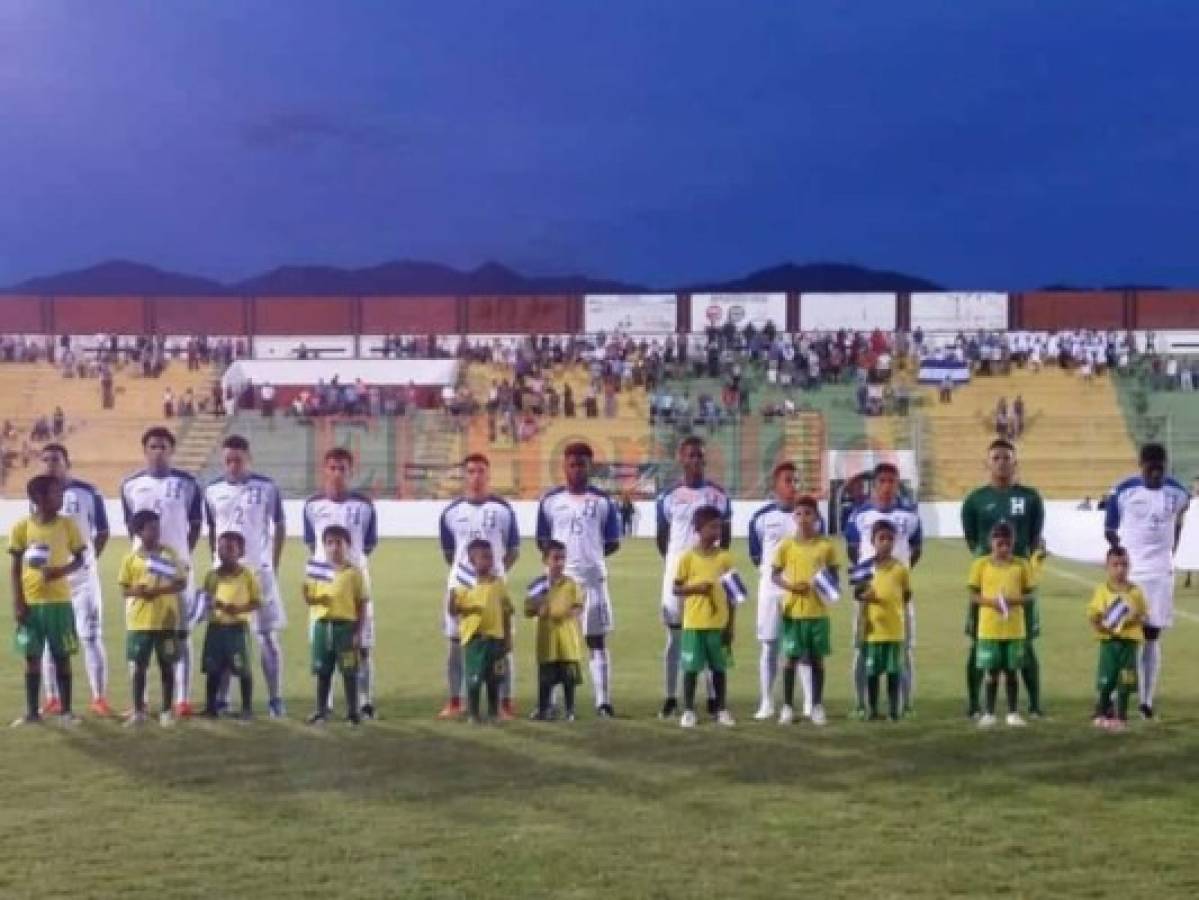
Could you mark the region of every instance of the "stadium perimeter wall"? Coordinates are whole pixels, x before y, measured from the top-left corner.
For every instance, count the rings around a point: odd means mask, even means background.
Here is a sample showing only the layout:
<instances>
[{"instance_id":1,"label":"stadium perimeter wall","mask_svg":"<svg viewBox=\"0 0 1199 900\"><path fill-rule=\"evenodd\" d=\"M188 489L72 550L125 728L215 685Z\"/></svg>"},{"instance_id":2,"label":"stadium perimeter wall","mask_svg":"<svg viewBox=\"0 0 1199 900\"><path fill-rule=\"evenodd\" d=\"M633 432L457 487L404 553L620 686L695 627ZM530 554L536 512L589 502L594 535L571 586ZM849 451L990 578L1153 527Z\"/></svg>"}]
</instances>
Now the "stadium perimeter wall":
<instances>
[{"instance_id":1,"label":"stadium perimeter wall","mask_svg":"<svg viewBox=\"0 0 1199 900\"><path fill-rule=\"evenodd\" d=\"M1051 554L1078 561L1099 563L1107 549L1103 537L1103 512L1078 510L1077 503L1068 501L1046 501L1046 541ZM405 501L383 500L376 503L379 537L384 538L433 538L438 536L439 518L448 501ZM960 502L934 502L919 504L926 538L961 538ZM1198 503L1188 512L1177 561L1180 568L1199 571L1199 507ZM762 505L762 501L733 501L733 536L745 538L750 517ZM0 500L0 527L6 535L18 519L28 513L28 503L18 500ZM534 535L537 503L532 501L517 501L513 504L522 536ZM635 535L647 538L653 536L655 517L653 502L638 502ZM304 500L284 500L288 533L293 536L303 535L302 515ZM106 505L113 535L126 535L120 501L107 500Z\"/></svg>"}]
</instances>

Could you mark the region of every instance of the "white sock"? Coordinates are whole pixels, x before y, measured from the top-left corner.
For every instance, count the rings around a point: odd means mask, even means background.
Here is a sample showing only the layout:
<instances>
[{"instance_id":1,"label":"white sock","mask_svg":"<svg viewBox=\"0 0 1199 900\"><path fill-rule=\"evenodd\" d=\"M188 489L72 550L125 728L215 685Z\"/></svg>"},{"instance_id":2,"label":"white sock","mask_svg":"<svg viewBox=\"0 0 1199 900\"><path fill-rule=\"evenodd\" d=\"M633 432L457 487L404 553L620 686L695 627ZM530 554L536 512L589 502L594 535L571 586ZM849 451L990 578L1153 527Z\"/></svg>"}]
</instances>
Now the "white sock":
<instances>
[{"instance_id":1,"label":"white sock","mask_svg":"<svg viewBox=\"0 0 1199 900\"><path fill-rule=\"evenodd\" d=\"M450 640L448 649L446 666L448 691L451 698L461 700L464 694L464 673L463 654L460 640Z\"/></svg>"},{"instance_id":2,"label":"white sock","mask_svg":"<svg viewBox=\"0 0 1199 900\"><path fill-rule=\"evenodd\" d=\"M802 702L803 714L810 717L812 709L812 668L810 664L800 662L798 665L798 677L802 698Z\"/></svg>"},{"instance_id":3,"label":"white sock","mask_svg":"<svg viewBox=\"0 0 1199 900\"><path fill-rule=\"evenodd\" d=\"M498 694L501 701L511 701L514 696L514 687L515 683L514 668L514 656L511 652L506 655L504 675L500 682Z\"/></svg>"},{"instance_id":4,"label":"white sock","mask_svg":"<svg viewBox=\"0 0 1199 900\"><path fill-rule=\"evenodd\" d=\"M857 646L854 650L852 669L852 676L856 705L857 709L866 710L868 700L867 689L866 659L864 648Z\"/></svg>"},{"instance_id":5,"label":"white sock","mask_svg":"<svg viewBox=\"0 0 1199 900\"><path fill-rule=\"evenodd\" d=\"M190 702L190 695L192 664L192 635L189 631L186 637L179 641L179 656L176 666L175 700L176 704Z\"/></svg>"},{"instance_id":6,"label":"white sock","mask_svg":"<svg viewBox=\"0 0 1199 900\"><path fill-rule=\"evenodd\" d=\"M1152 706L1161 663L1160 638L1155 640L1145 640L1142 645L1139 658L1139 688L1140 702L1144 705Z\"/></svg>"},{"instance_id":7,"label":"white sock","mask_svg":"<svg viewBox=\"0 0 1199 900\"><path fill-rule=\"evenodd\" d=\"M57 675L56 677L57 670L52 657L47 646L44 651L42 663L42 674L44 693L47 701L58 700Z\"/></svg>"},{"instance_id":8,"label":"white sock","mask_svg":"<svg viewBox=\"0 0 1199 900\"><path fill-rule=\"evenodd\" d=\"M610 661L609 650L605 647L590 649L589 667L592 680L596 707L610 704L609 680L610 674Z\"/></svg>"},{"instance_id":9,"label":"white sock","mask_svg":"<svg viewBox=\"0 0 1199 900\"><path fill-rule=\"evenodd\" d=\"M375 678L375 660L374 655L370 648L361 648L359 652L360 656L358 670L359 702L360 708L369 704L373 705L373 686Z\"/></svg>"},{"instance_id":10,"label":"white sock","mask_svg":"<svg viewBox=\"0 0 1199 900\"><path fill-rule=\"evenodd\" d=\"M681 629L666 627L667 637L664 658L664 692L666 698L677 698L681 655Z\"/></svg>"},{"instance_id":11,"label":"white sock","mask_svg":"<svg viewBox=\"0 0 1199 900\"><path fill-rule=\"evenodd\" d=\"M760 705L765 706L773 706L773 690L777 675L778 667L778 641L761 641L761 647L759 665L760 689Z\"/></svg>"},{"instance_id":12,"label":"white sock","mask_svg":"<svg viewBox=\"0 0 1199 900\"><path fill-rule=\"evenodd\" d=\"M281 699L281 679L283 668L283 655L278 633L274 631L258 632L258 641L264 680L269 701Z\"/></svg>"}]
</instances>

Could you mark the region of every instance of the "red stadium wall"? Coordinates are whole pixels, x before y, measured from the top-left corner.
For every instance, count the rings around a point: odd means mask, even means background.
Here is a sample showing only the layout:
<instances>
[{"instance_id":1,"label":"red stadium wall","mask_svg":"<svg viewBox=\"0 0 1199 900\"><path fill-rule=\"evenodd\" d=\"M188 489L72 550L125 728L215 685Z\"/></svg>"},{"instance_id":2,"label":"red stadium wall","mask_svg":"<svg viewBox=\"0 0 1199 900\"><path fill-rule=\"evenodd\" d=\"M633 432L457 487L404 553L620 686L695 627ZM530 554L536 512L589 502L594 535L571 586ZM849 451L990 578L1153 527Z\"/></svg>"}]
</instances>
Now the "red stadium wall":
<instances>
[{"instance_id":1,"label":"red stadium wall","mask_svg":"<svg viewBox=\"0 0 1199 900\"><path fill-rule=\"evenodd\" d=\"M361 328L363 334L401 334L414 335L437 334L454 334L458 332L458 316L459 298L447 296L415 297L361 297Z\"/></svg>"},{"instance_id":2,"label":"red stadium wall","mask_svg":"<svg viewBox=\"0 0 1199 900\"><path fill-rule=\"evenodd\" d=\"M576 296L477 296L465 298L465 333L482 334L569 333L573 325L581 320L581 312L571 309L582 301Z\"/></svg>"},{"instance_id":3,"label":"red stadium wall","mask_svg":"<svg viewBox=\"0 0 1199 900\"><path fill-rule=\"evenodd\" d=\"M0 296L0 309L3 315L3 329L5 333L20 334L41 334L47 329L43 320L44 299L31 295L12 295L10 296Z\"/></svg>"},{"instance_id":4,"label":"red stadium wall","mask_svg":"<svg viewBox=\"0 0 1199 900\"><path fill-rule=\"evenodd\" d=\"M61 296L51 298L50 326L55 333L81 335L104 333L129 334L143 334L149 331L144 297L109 297Z\"/></svg>"},{"instance_id":5,"label":"red stadium wall","mask_svg":"<svg viewBox=\"0 0 1199 900\"><path fill-rule=\"evenodd\" d=\"M1124 295L1120 292L1032 292L1021 295L1022 312L1020 327L1026 330L1045 331L1083 329L1119 329L1133 325L1125 320Z\"/></svg>"},{"instance_id":6,"label":"red stadium wall","mask_svg":"<svg viewBox=\"0 0 1199 900\"><path fill-rule=\"evenodd\" d=\"M1135 304L1135 313L1138 329L1177 329L1192 330L1199 329L1199 291L1145 291L1136 293Z\"/></svg>"},{"instance_id":7,"label":"red stadium wall","mask_svg":"<svg viewBox=\"0 0 1199 900\"><path fill-rule=\"evenodd\" d=\"M243 297L213 296L209 297L150 297L149 308L154 330L157 334L241 336L247 333L248 301Z\"/></svg>"},{"instance_id":8,"label":"red stadium wall","mask_svg":"<svg viewBox=\"0 0 1199 900\"><path fill-rule=\"evenodd\" d=\"M260 335L331 335L354 334L356 329L355 298L347 297L257 297L253 299L253 321L254 333Z\"/></svg>"}]
</instances>

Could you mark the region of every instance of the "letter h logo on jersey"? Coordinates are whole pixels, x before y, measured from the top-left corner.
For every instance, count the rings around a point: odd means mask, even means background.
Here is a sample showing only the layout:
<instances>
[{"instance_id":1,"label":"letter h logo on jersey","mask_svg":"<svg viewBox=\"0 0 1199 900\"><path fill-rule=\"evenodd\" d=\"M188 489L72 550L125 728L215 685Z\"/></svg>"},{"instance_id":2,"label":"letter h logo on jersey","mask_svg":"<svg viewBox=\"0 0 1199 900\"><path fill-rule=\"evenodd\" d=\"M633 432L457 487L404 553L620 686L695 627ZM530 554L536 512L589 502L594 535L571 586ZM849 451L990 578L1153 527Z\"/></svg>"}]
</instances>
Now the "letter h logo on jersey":
<instances>
[{"instance_id":1,"label":"letter h logo on jersey","mask_svg":"<svg viewBox=\"0 0 1199 900\"><path fill-rule=\"evenodd\" d=\"M1010 500L1010 514L1014 516L1022 516L1025 512L1025 499L1021 497L1012 497Z\"/></svg>"},{"instance_id":2,"label":"letter h logo on jersey","mask_svg":"<svg viewBox=\"0 0 1199 900\"><path fill-rule=\"evenodd\" d=\"M482 520L483 530L489 532L495 529L497 521L497 515L495 509L488 509L484 511Z\"/></svg>"},{"instance_id":3,"label":"letter h logo on jersey","mask_svg":"<svg viewBox=\"0 0 1199 900\"><path fill-rule=\"evenodd\" d=\"M584 518L591 519L596 518L598 505L594 498L589 498L584 501L582 514Z\"/></svg>"}]
</instances>

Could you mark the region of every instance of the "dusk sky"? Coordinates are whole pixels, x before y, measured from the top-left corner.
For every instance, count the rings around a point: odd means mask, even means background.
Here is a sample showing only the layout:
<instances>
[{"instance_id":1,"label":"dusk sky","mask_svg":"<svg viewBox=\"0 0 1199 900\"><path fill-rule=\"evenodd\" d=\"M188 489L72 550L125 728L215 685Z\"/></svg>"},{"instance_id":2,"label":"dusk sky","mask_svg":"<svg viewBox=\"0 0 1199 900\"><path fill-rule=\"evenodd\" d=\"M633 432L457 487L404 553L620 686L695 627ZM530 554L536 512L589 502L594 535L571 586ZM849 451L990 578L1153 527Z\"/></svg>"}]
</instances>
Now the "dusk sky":
<instances>
[{"instance_id":1,"label":"dusk sky","mask_svg":"<svg viewBox=\"0 0 1199 900\"><path fill-rule=\"evenodd\" d=\"M565 0L468 2L180 0L125 2L0 0L0 284L119 257L223 280L236 280L283 263L366 265L401 257L471 266L492 258L533 274L582 272L657 285L727 277L777 262L830 260L899 269L963 288L1026 288L1050 282L1199 284L1199 63L1199 3L1014 0L736 0Z\"/></svg>"}]
</instances>

